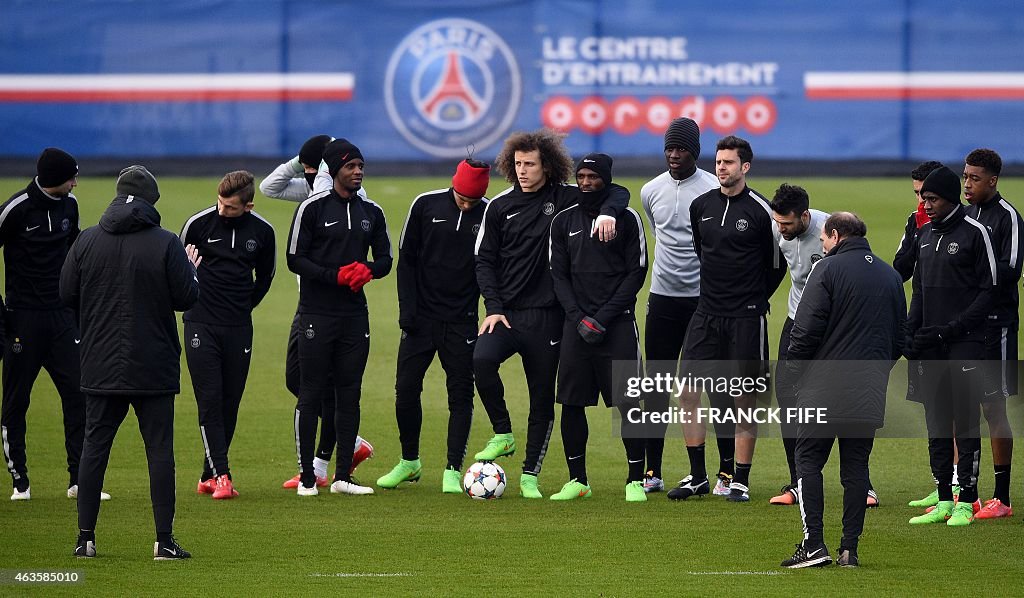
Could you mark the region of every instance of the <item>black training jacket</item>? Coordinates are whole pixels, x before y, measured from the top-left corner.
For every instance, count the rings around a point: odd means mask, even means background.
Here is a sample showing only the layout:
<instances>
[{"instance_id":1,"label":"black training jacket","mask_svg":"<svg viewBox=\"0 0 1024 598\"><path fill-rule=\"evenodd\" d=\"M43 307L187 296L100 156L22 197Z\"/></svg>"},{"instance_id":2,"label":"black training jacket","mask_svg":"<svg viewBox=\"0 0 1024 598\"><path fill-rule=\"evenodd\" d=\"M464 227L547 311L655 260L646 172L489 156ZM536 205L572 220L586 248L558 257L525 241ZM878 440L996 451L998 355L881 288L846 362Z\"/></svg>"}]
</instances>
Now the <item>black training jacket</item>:
<instances>
[{"instance_id":1,"label":"black training jacket","mask_svg":"<svg viewBox=\"0 0 1024 598\"><path fill-rule=\"evenodd\" d=\"M80 232L78 203L74 195L60 198L47 195L34 179L25 189L15 194L0 207L0 241L3 245L6 283L6 303L9 308L33 310L63 308L59 293L59 276L68 252Z\"/></svg>"},{"instance_id":2,"label":"black training jacket","mask_svg":"<svg viewBox=\"0 0 1024 598\"><path fill-rule=\"evenodd\" d=\"M648 267L646 239L640 217L635 211L627 207L624 215L616 221L616 237L608 242L601 242L596 235L591 235L595 220L578 204L557 213L551 225L549 258L555 293L569 321L577 323L588 315L607 327L627 310L634 311L637 294L643 286Z\"/></svg>"},{"instance_id":3,"label":"black training jacket","mask_svg":"<svg viewBox=\"0 0 1024 598\"><path fill-rule=\"evenodd\" d=\"M399 323L401 327L413 326L419 316L447 322L478 321L479 289L476 282L474 248L488 199L483 199L467 212L461 211L456 204L451 188L422 193L413 200L400 237L397 276L399 307Z\"/></svg>"},{"instance_id":4,"label":"black training jacket","mask_svg":"<svg viewBox=\"0 0 1024 598\"><path fill-rule=\"evenodd\" d=\"M900 241L897 251L892 264L894 268L900 275L904 282L911 279L913 275L916 263L916 256L915 247L919 232L916 220L916 210L909 215L903 236Z\"/></svg>"},{"instance_id":5,"label":"black training jacket","mask_svg":"<svg viewBox=\"0 0 1024 598\"><path fill-rule=\"evenodd\" d=\"M475 248L477 281L483 298L487 315L502 314L508 309L523 309L557 307L548 260L550 224L555 214L578 202L580 191L575 185L549 183L537 192L525 193L517 186L508 189L497 196L487 205ZM629 191L614 183L609 186L609 195L600 213L617 219L629 203Z\"/></svg>"},{"instance_id":6,"label":"black training jacket","mask_svg":"<svg viewBox=\"0 0 1024 598\"><path fill-rule=\"evenodd\" d=\"M806 371L798 393L798 407L827 407L827 421L840 424L867 423L880 428L884 422L887 379L891 366L900 356L906 312L906 303L902 280L895 270L871 251L867 240L861 236L842 240L811 271L796 313L791 333L787 362L803 362L800 366Z\"/></svg>"},{"instance_id":7,"label":"black training jacket","mask_svg":"<svg viewBox=\"0 0 1024 598\"><path fill-rule=\"evenodd\" d=\"M183 320L208 324L231 326L251 324L251 313L269 291L276 270L276 249L274 228L255 212L249 212L235 218L221 218L215 205L191 216L183 226L180 236L183 245L195 244L202 259L198 271L201 289L199 301L183 315Z\"/></svg>"},{"instance_id":8,"label":"black training jacket","mask_svg":"<svg viewBox=\"0 0 1024 598\"><path fill-rule=\"evenodd\" d=\"M340 267L357 261L368 266L375 280L381 278L390 272L393 262L391 244L383 211L378 204L354 194L349 198L342 198L332 189L314 195L300 204L296 210L289 233L287 256L289 269L300 276L299 312L334 316L367 314L366 296L362 289L355 294L348 286L337 286L337 274ZM372 251L373 261L367 261L368 254Z\"/></svg>"},{"instance_id":9,"label":"black training jacket","mask_svg":"<svg viewBox=\"0 0 1024 598\"><path fill-rule=\"evenodd\" d=\"M913 278L913 293L906 334L913 335L920 327L958 324L964 332L957 340L975 339L979 342L983 341L985 324L991 311L995 294L993 284L998 280L997 263L989 235L985 227L973 218L966 216L966 208L960 204L940 223L927 223L921 227L915 249L917 266Z\"/></svg>"},{"instance_id":10,"label":"black training jacket","mask_svg":"<svg viewBox=\"0 0 1024 598\"><path fill-rule=\"evenodd\" d=\"M1024 220L1014 207L997 192L991 199L983 204L975 204L967 207L967 215L985 226L990 236L997 263L997 279L993 307L987 321L992 326L1016 328L1019 322L1019 291L1018 287L1022 273L1022 260L1024 253Z\"/></svg>"},{"instance_id":11,"label":"black training jacket","mask_svg":"<svg viewBox=\"0 0 1024 598\"><path fill-rule=\"evenodd\" d=\"M60 295L64 303L77 311L81 338L81 390L88 394L165 395L179 392L180 348L174 312L190 309L199 298L200 288L196 273L177 235L160 227L160 215L151 203L129 196L117 196L108 207L97 225L83 231L71 249L60 275Z\"/></svg>"},{"instance_id":12,"label":"black training jacket","mask_svg":"<svg viewBox=\"0 0 1024 598\"><path fill-rule=\"evenodd\" d=\"M765 315L769 308L769 299L786 275L786 265L776 240L776 228L768 201L746 186L738 195L730 198L717 189L706 192L692 202L690 209L694 248L701 263L699 311L716 316L736 317Z\"/></svg>"}]
</instances>

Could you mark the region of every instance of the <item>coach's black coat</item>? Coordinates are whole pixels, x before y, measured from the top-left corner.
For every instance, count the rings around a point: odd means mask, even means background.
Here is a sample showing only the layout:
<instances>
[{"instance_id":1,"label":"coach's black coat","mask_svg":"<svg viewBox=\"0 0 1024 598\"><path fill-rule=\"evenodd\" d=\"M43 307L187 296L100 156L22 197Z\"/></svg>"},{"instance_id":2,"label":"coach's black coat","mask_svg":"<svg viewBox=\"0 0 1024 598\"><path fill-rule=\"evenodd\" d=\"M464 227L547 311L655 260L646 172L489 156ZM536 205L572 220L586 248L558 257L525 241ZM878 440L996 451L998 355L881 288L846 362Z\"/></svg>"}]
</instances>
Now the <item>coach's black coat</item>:
<instances>
[{"instance_id":1,"label":"coach's black coat","mask_svg":"<svg viewBox=\"0 0 1024 598\"><path fill-rule=\"evenodd\" d=\"M415 327L419 317L448 322L478 321L479 290L475 273L474 248L488 200L484 199L466 212L461 211L457 205L451 188L421 194L413 200L400 238L397 277L400 328Z\"/></svg>"},{"instance_id":2,"label":"coach's black coat","mask_svg":"<svg viewBox=\"0 0 1024 598\"><path fill-rule=\"evenodd\" d=\"M486 208L476 246L476 274L487 315L502 314L508 309L525 309L558 307L548 263L548 252L550 225L555 214L579 201L580 191L576 186L550 182L536 192L525 192L517 185L494 197ZM629 201L629 191L616 184L610 184L608 197L601 209L601 215L619 218Z\"/></svg>"},{"instance_id":3,"label":"coach's black coat","mask_svg":"<svg viewBox=\"0 0 1024 598\"><path fill-rule=\"evenodd\" d=\"M160 227L160 215L151 203L129 196L118 196L112 201L96 226L83 231L70 250L60 276L60 296L64 303L77 311L81 338L81 390L88 394L121 395L165 395L179 392L180 348L174 312L190 309L199 297L199 285L195 269L189 260L177 235Z\"/></svg>"},{"instance_id":4,"label":"coach's black coat","mask_svg":"<svg viewBox=\"0 0 1024 598\"><path fill-rule=\"evenodd\" d=\"M904 234L901 240L892 264L894 268L900 275L903 281L910 280L913 275L916 263L916 254L915 247L917 240L919 231L916 219L916 210L909 215L905 228Z\"/></svg>"},{"instance_id":5,"label":"coach's black coat","mask_svg":"<svg viewBox=\"0 0 1024 598\"><path fill-rule=\"evenodd\" d=\"M794 319L786 366L800 377L797 404L801 408L826 407L828 423L883 425L888 376L891 366L900 355L906 303L900 275L882 259L872 253L866 238L855 237L842 240L812 269Z\"/></svg>"}]
</instances>

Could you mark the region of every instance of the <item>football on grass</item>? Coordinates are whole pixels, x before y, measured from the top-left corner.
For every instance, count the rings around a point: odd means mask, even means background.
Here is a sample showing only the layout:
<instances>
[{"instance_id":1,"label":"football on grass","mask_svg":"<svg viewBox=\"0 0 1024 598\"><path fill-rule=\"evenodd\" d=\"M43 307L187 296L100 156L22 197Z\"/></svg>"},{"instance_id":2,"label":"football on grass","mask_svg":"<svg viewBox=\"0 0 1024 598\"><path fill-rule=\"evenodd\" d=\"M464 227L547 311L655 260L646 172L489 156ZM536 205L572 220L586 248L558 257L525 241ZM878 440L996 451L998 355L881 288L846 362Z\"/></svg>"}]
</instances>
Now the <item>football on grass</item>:
<instances>
[{"instance_id":1,"label":"football on grass","mask_svg":"<svg viewBox=\"0 0 1024 598\"><path fill-rule=\"evenodd\" d=\"M466 494L473 498L483 500L500 498L506 486L506 478L504 470L494 462L475 462L465 473L463 484Z\"/></svg>"}]
</instances>

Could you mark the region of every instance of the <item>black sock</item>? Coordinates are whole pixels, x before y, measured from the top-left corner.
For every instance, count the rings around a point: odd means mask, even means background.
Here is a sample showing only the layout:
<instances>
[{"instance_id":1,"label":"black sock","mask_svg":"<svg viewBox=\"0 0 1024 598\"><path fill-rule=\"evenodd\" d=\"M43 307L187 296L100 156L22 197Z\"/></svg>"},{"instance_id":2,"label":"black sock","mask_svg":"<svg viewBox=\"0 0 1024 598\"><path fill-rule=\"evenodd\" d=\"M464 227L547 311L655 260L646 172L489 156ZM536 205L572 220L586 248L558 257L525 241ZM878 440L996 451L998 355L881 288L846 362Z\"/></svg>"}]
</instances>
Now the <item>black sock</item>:
<instances>
[{"instance_id":1,"label":"black sock","mask_svg":"<svg viewBox=\"0 0 1024 598\"><path fill-rule=\"evenodd\" d=\"M91 541L95 542L95 530L81 530L80 528L79 541Z\"/></svg>"},{"instance_id":2,"label":"black sock","mask_svg":"<svg viewBox=\"0 0 1024 598\"><path fill-rule=\"evenodd\" d=\"M993 498L997 498L1006 506L1010 507L1010 501L1009 496L1011 464L994 465L995 482Z\"/></svg>"},{"instance_id":3,"label":"black sock","mask_svg":"<svg viewBox=\"0 0 1024 598\"><path fill-rule=\"evenodd\" d=\"M580 406L563 405L560 424L563 443L570 479L575 479L579 484L587 485L586 462L586 448L589 431L584 407Z\"/></svg>"},{"instance_id":4,"label":"black sock","mask_svg":"<svg viewBox=\"0 0 1024 598\"><path fill-rule=\"evenodd\" d=\"M734 469L735 439L730 437L718 437L716 440L720 458L720 462L719 471L731 476L735 473Z\"/></svg>"},{"instance_id":5,"label":"black sock","mask_svg":"<svg viewBox=\"0 0 1024 598\"><path fill-rule=\"evenodd\" d=\"M649 438L645 440L645 448L647 465L647 469L653 477L662 478L662 465L665 442L665 438Z\"/></svg>"},{"instance_id":6,"label":"black sock","mask_svg":"<svg viewBox=\"0 0 1024 598\"><path fill-rule=\"evenodd\" d=\"M157 541L163 543L170 543L173 539L172 534L168 533L157 533Z\"/></svg>"},{"instance_id":7,"label":"black sock","mask_svg":"<svg viewBox=\"0 0 1024 598\"><path fill-rule=\"evenodd\" d=\"M790 475L790 484L796 487L797 481L795 458L795 452L796 438L788 437L783 437L783 443Z\"/></svg>"},{"instance_id":8,"label":"black sock","mask_svg":"<svg viewBox=\"0 0 1024 598\"><path fill-rule=\"evenodd\" d=\"M687 452L690 463L690 474L696 480L706 479L707 475L705 461L705 443L695 447L687 446Z\"/></svg>"},{"instance_id":9,"label":"black sock","mask_svg":"<svg viewBox=\"0 0 1024 598\"><path fill-rule=\"evenodd\" d=\"M642 481L645 472L644 465L645 453L648 449L648 440L641 438L630 438L628 432L628 405L619 405L619 411L621 415L620 431L627 459L628 475L626 482ZM660 452L659 455L658 475L654 477L660 477ZM664 439L660 440L663 449Z\"/></svg>"},{"instance_id":10,"label":"black sock","mask_svg":"<svg viewBox=\"0 0 1024 598\"><path fill-rule=\"evenodd\" d=\"M735 482L749 487L749 479L751 464L736 463L736 467L734 479Z\"/></svg>"}]
</instances>

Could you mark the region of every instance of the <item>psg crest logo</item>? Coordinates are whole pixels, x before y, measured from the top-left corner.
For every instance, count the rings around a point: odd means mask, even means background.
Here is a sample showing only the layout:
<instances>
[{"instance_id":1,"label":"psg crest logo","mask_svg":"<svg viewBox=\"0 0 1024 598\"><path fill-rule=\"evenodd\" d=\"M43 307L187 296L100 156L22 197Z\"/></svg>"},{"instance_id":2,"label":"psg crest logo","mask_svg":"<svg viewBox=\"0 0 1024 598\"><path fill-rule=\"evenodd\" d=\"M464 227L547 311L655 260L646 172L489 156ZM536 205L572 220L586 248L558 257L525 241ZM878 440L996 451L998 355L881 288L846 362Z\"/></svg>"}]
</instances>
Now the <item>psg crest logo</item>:
<instances>
[{"instance_id":1,"label":"psg crest logo","mask_svg":"<svg viewBox=\"0 0 1024 598\"><path fill-rule=\"evenodd\" d=\"M748 229L749 224L747 220L743 219L736 220L735 226L736 230L742 232Z\"/></svg>"},{"instance_id":2,"label":"psg crest logo","mask_svg":"<svg viewBox=\"0 0 1024 598\"><path fill-rule=\"evenodd\" d=\"M951 255L953 255L957 253L959 249L958 243L954 242L951 242L947 247L947 252Z\"/></svg>"},{"instance_id":3,"label":"psg crest logo","mask_svg":"<svg viewBox=\"0 0 1024 598\"><path fill-rule=\"evenodd\" d=\"M193 338L192 338L190 342L192 348L197 348L201 345L200 340L197 336Z\"/></svg>"},{"instance_id":4,"label":"psg crest logo","mask_svg":"<svg viewBox=\"0 0 1024 598\"><path fill-rule=\"evenodd\" d=\"M257 248L257 244L256 240L252 239L250 239L246 241L245 247L248 252L254 252Z\"/></svg>"},{"instance_id":5,"label":"psg crest logo","mask_svg":"<svg viewBox=\"0 0 1024 598\"><path fill-rule=\"evenodd\" d=\"M62 231L66 231L68 230L70 226L70 222L68 218L64 218L61 222L61 227Z\"/></svg>"},{"instance_id":6,"label":"psg crest logo","mask_svg":"<svg viewBox=\"0 0 1024 598\"><path fill-rule=\"evenodd\" d=\"M551 202L545 202L542 207L543 207L543 213L546 215L550 215L554 213L554 204Z\"/></svg>"},{"instance_id":7,"label":"psg crest logo","mask_svg":"<svg viewBox=\"0 0 1024 598\"><path fill-rule=\"evenodd\" d=\"M370 221L364 218L361 222L361 227L364 232L369 232L370 230Z\"/></svg>"},{"instance_id":8,"label":"psg crest logo","mask_svg":"<svg viewBox=\"0 0 1024 598\"><path fill-rule=\"evenodd\" d=\"M494 31L473 20L450 18L432 21L419 27L404 38L392 54L385 75L385 102L390 120L403 137L419 149L434 156L451 158L464 156L468 143L485 148L498 141L511 125L517 113L521 96L521 80L518 65L510 48Z\"/></svg>"}]
</instances>

